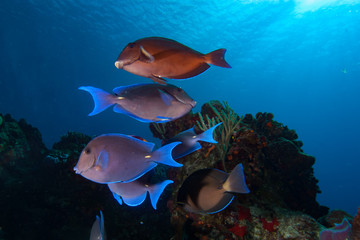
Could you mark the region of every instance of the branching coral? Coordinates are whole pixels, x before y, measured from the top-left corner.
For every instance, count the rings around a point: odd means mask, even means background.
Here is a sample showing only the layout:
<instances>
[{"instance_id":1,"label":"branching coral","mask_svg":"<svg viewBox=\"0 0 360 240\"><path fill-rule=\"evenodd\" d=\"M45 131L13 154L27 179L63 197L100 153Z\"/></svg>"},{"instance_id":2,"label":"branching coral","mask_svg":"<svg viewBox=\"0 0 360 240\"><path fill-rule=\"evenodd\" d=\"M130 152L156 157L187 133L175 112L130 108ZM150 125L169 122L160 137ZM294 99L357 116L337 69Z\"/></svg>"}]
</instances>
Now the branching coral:
<instances>
[{"instance_id":1,"label":"branching coral","mask_svg":"<svg viewBox=\"0 0 360 240\"><path fill-rule=\"evenodd\" d=\"M165 124L159 123L153 123L153 125L154 127L161 137L161 139L165 139L165 135L166 131Z\"/></svg>"},{"instance_id":2,"label":"branching coral","mask_svg":"<svg viewBox=\"0 0 360 240\"><path fill-rule=\"evenodd\" d=\"M227 171L225 163L225 157L228 151L231 137L234 132L238 129L242 118L238 116L225 100L223 103L223 108L220 112L213 106L211 102L208 103L213 112L215 113L216 117L210 118L207 113L205 116L207 123L205 123L204 118L200 112L199 115L200 121L197 121L197 125L201 130L205 131L219 122L224 122L220 127L219 125L220 139L220 143L219 147L222 148L220 159L221 159L224 170Z\"/></svg>"}]
</instances>

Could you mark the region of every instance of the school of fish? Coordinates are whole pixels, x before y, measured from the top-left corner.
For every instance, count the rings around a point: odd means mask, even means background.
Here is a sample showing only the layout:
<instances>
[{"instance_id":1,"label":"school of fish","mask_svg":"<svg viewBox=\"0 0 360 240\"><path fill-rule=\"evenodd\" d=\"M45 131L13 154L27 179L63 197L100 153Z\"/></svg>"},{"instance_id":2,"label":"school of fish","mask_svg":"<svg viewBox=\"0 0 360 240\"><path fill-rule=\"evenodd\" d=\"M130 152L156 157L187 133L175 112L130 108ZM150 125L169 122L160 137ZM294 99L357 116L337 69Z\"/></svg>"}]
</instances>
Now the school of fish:
<instances>
[{"instance_id":1,"label":"school of fish","mask_svg":"<svg viewBox=\"0 0 360 240\"><path fill-rule=\"evenodd\" d=\"M193 77L205 71L212 65L227 68L232 68L224 59L225 49L218 49L207 54L203 54L171 39L159 37L150 37L140 39L130 43L124 48L115 62L115 67L152 80L156 83L143 83L117 87L113 89L112 94L92 86L82 86L78 88L91 94L95 106L89 116L95 115L112 106L114 112L123 114L142 122L154 122L158 123L172 121L185 115L195 107L196 103L183 89L167 83L166 79L184 79ZM158 164L162 164L172 167L182 167L176 160L201 148L199 141L217 144L212 135L214 131L222 122L197 135L192 128L185 131L170 139L160 148L154 150L155 144L138 137L115 133L104 134L92 139L82 151L74 171L87 179L100 184L107 184L115 199L120 205L137 206L143 203L148 195L154 210L163 191L173 181L165 179L154 183L149 180L151 174ZM236 193L249 193L245 180L242 164L238 164L229 174L217 169L203 169L193 172L182 184L178 192L177 202L187 211L200 214L210 214L218 212L226 208L232 201ZM97 215L91 231L90 240L99 239L106 239L103 215L100 210L100 217Z\"/></svg>"}]
</instances>

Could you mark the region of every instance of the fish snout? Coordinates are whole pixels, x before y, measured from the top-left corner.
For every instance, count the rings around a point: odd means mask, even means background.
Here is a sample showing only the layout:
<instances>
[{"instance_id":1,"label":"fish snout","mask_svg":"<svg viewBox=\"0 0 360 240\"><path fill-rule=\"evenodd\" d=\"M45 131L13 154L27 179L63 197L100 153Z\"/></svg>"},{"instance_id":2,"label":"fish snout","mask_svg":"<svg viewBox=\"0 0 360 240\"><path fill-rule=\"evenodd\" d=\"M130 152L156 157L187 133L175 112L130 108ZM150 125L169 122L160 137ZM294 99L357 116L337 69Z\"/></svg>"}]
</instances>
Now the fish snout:
<instances>
[{"instance_id":1,"label":"fish snout","mask_svg":"<svg viewBox=\"0 0 360 240\"><path fill-rule=\"evenodd\" d=\"M76 166L72 169L74 170L76 174L81 174L82 170L81 172Z\"/></svg>"},{"instance_id":2,"label":"fish snout","mask_svg":"<svg viewBox=\"0 0 360 240\"><path fill-rule=\"evenodd\" d=\"M119 60L115 62L115 67L119 69L122 69L124 65L124 62L123 61L119 61Z\"/></svg>"},{"instance_id":3,"label":"fish snout","mask_svg":"<svg viewBox=\"0 0 360 240\"><path fill-rule=\"evenodd\" d=\"M192 101L191 103L190 101L190 105L194 108L196 106L197 102L196 101Z\"/></svg>"}]
</instances>

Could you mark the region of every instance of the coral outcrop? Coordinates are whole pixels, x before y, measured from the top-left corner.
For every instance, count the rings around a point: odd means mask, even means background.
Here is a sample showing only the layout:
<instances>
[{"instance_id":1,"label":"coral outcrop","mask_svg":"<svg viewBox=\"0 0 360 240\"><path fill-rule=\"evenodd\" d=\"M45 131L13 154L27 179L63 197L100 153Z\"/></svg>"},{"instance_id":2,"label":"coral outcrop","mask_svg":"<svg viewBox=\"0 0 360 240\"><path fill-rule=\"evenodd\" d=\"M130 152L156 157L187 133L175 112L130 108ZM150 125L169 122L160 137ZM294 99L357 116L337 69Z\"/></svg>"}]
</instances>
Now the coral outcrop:
<instances>
[{"instance_id":1,"label":"coral outcrop","mask_svg":"<svg viewBox=\"0 0 360 240\"><path fill-rule=\"evenodd\" d=\"M91 137L81 133L69 132L65 135L49 150L43 145L40 132L24 120L16 121L9 115L0 115L0 206L2 206L0 224L0 239L35 239L40 237L46 239L88 239L93 221L99 210L103 210L107 235L114 239L153 239L260 239L318 239L319 230L329 227L345 214L350 219L346 213L333 211L327 216L327 208L319 205L316 201L316 194L320 192L313 174L314 157L305 154L295 131L274 120L272 113L259 113L254 116L247 114L241 118L228 105L215 101L203 105L201 113L189 113L180 119L164 124L150 124L150 128L154 135L164 141L195 125L195 132L200 133L220 121L224 123L218 127L214 135L219 144L202 143L202 148L192 154L177 160L183 164L183 168L171 168L159 166L154 170L153 179L162 180L166 178L174 180L174 184L170 185L161 196L156 211L152 209L149 199L143 204L137 207L120 206L111 194L106 185L94 183L74 173L73 169L84 146L90 141ZM198 169L213 167L229 171L239 163L243 164L248 186L251 190L250 194L238 194L234 201L224 210L218 213L209 215L200 215L187 212L176 204L177 191L186 177ZM352 239L359 239L359 214L353 220ZM321 226L315 219L322 217Z\"/></svg>"},{"instance_id":2,"label":"coral outcrop","mask_svg":"<svg viewBox=\"0 0 360 240\"><path fill-rule=\"evenodd\" d=\"M315 158L304 153L301 148L303 144L299 140L295 131L274 120L273 113L259 113L254 116L247 114L243 117L238 116L226 103L222 104L218 101L212 101L203 105L200 113L195 114L191 113L170 123L150 124L150 128L155 136L164 141L195 125L195 132L199 133L219 122L223 122L215 132L218 144L202 143L202 149L178 160L185 166L181 168L168 170L168 176L174 181L172 197L169 204L172 215L172 223L180 229L187 228L181 232L190 232L199 238L204 236L208 239L236 239L240 237L246 239L316 239L316 234L311 234L320 230L319 224L314 220L326 214L329 208L318 205L315 194L320 193L318 181L314 176L312 167L315 162ZM239 162L243 164L247 183L251 193L246 195L241 195L225 210L214 215L200 216L186 212L176 204L177 191L185 178L198 169L207 168L216 168L226 171L234 168ZM293 222L298 221L295 228L290 231L288 225L289 221ZM304 232L311 235L304 236Z\"/></svg>"}]
</instances>

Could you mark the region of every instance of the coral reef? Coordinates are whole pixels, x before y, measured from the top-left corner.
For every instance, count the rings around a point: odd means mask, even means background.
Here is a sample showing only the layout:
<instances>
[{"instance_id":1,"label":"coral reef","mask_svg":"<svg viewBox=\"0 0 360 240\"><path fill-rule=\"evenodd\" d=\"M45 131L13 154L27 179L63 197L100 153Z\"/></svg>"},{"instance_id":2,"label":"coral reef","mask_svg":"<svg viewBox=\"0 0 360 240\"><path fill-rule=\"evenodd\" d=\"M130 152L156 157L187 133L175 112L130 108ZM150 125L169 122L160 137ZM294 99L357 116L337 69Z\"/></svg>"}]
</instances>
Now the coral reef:
<instances>
[{"instance_id":1,"label":"coral reef","mask_svg":"<svg viewBox=\"0 0 360 240\"><path fill-rule=\"evenodd\" d=\"M174 232L169 222L170 214L166 206L166 199L169 195L168 191L163 193L157 205L158 209L153 211L149 199L141 206L134 208L119 205L109 191L107 185L96 184L74 173L73 169L83 148L92 138L80 133L70 132L63 136L60 141L54 144L51 150L46 149L41 140L41 136L38 130L27 124L24 120L16 121L10 115L0 116L4 121L0 126L0 206L2 206L0 224L0 239L15 239L89 239L90 230L96 215L100 210L104 210L105 224L108 236L112 239L140 239L147 235L151 239L169 239Z\"/></svg>"},{"instance_id":2,"label":"coral reef","mask_svg":"<svg viewBox=\"0 0 360 240\"><path fill-rule=\"evenodd\" d=\"M314 220L328 213L328 207L320 206L316 201L316 194L320 192L316 179L313 174L313 166L315 158L304 153L301 148L302 144L295 131L274 120L273 113L258 113L254 118L251 114L247 114L243 117L237 116L227 103L222 104L218 101L212 101L203 105L200 113L195 114L191 113L173 122L161 124L161 133L157 131L156 124L149 124L154 136L164 141L195 125L195 132L200 133L218 122L223 121L223 127L218 127L215 138L219 143L215 145L207 143L202 143L202 149L195 152L178 160L185 166L179 169L169 169L168 177L174 181L172 198L169 203L173 223L177 229L181 229L176 238L181 239L183 233L191 233L199 238L206 236L207 239L316 239L317 233L320 229L320 225ZM247 183L251 193L247 195L241 195L224 211L213 215L203 216L188 213L175 204L178 189L187 176L198 169L207 168L217 168L222 170L233 169L238 163L243 163ZM290 232L288 223L290 217L294 221L299 221ZM239 209L250 209L251 214L247 211L239 213ZM236 215L245 216L244 219L238 219ZM182 229L189 225L187 231ZM305 237L304 232L311 235Z\"/></svg>"},{"instance_id":3,"label":"coral reef","mask_svg":"<svg viewBox=\"0 0 360 240\"><path fill-rule=\"evenodd\" d=\"M316 194L320 192L313 174L314 157L305 154L301 149L302 143L297 140L296 132L273 120L274 116L270 113L259 113L254 116L247 114L243 117L238 116L226 103L214 101L203 105L200 113L190 113L175 121L161 124L150 124L149 126L154 135L164 141L195 125L197 135L220 121L229 121L223 127L218 127L214 135L219 144L214 144L201 142L202 149L177 160L185 166L181 168L170 168L159 165L154 171L153 180L173 179L175 183L169 186L161 196L156 211L152 209L149 199L143 204L137 207L120 206L112 196L106 185L93 183L74 173L73 169L84 146L90 141L91 137L80 133L68 132L49 150L43 145L40 132L24 120L16 121L9 115L0 115L0 189L2 212L0 223L0 239L35 239L40 237L46 239L88 239L93 221L99 210L103 210L107 235L114 239L153 239L318 239L320 230L331 226L344 216L351 220L351 216L343 212L335 210L329 213L327 208L319 205L316 201ZM243 165L250 194L238 195L226 209L218 213L209 215L200 215L187 212L176 204L177 191L184 179L194 171L205 168L231 169L239 163ZM353 220L352 239L359 239L360 219L358 214ZM313 219L323 217L319 221L323 226Z\"/></svg>"}]
</instances>

